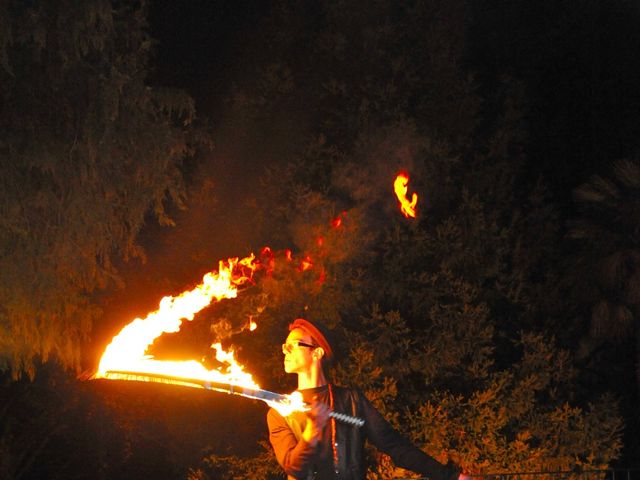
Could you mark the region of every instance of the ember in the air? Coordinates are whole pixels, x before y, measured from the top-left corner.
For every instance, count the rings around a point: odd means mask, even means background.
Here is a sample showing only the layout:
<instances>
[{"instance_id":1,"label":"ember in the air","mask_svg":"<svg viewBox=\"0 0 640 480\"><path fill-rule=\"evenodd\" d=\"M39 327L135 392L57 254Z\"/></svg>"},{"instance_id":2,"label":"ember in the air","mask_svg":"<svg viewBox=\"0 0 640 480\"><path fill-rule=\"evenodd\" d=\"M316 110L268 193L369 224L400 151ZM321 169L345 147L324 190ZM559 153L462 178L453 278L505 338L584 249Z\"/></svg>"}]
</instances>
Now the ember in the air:
<instances>
[{"instance_id":1,"label":"ember in the air","mask_svg":"<svg viewBox=\"0 0 640 480\"><path fill-rule=\"evenodd\" d=\"M394 182L394 191L400 203L401 212L408 218L416 218L416 210L415 208L417 203L418 197L416 193L412 194L411 201L407 197L409 177L406 173L401 172L397 176Z\"/></svg>"}]
</instances>

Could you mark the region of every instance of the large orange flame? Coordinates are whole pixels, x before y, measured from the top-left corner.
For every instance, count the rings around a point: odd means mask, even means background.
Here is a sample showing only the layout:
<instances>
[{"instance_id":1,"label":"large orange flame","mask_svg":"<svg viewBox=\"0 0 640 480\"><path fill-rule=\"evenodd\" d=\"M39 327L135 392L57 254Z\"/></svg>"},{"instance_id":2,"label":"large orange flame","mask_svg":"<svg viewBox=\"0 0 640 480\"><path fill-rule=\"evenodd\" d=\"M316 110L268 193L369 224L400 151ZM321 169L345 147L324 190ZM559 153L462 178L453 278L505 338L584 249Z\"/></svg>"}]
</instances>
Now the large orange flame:
<instances>
[{"instance_id":1,"label":"large orange flame","mask_svg":"<svg viewBox=\"0 0 640 480\"><path fill-rule=\"evenodd\" d=\"M235 258L219 264L219 270L207 273L200 284L190 291L186 291L176 297L166 296L160 302L159 309L150 313L143 319L137 318L123 328L107 347L101 359L96 378L106 377L109 370L132 371L170 374L179 376L190 377L202 375L206 377L217 376L220 372L206 370L202 364L196 361L173 361L157 360L145 353L149 346L164 333L178 332L183 320L191 321L196 313L208 306L214 300L218 301L225 298L236 298L238 291L238 287L248 281L256 267L254 255L252 255L241 260ZM235 365L230 365L233 379L239 381L248 381L251 375L241 373ZM219 345L211 345L222 359L227 358Z\"/></svg>"},{"instance_id":2,"label":"large orange flame","mask_svg":"<svg viewBox=\"0 0 640 480\"><path fill-rule=\"evenodd\" d=\"M260 388L243 366L236 361L233 350L224 351L220 343L212 344L217 360L226 366L218 369L208 369L200 362L195 360L181 361L159 360L146 353L150 345L164 333L178 332L183 320L191 321L197 313L213 302L228 298L235 298L238 294L238 288L249 281L257 266L254 255L252 255L240 260L236 258L219 262L219 270L207 273L196 287L175 297L167 296L161 300L158 310L150 313L143 319L137 318L123 328L106 348L94 378L105 378L131 380L156 381L161 377L163 382L202 388L208 383L223 384L254 389ZM301 399L289 396L286 402L266 402L286 415L295 410L304 410L305 406ZM250 319L250 330L257 328L255 322ZM187 380L200 380L200 384Z\"/></svg>"},{"instance_id":3,"label":"large orange flame","mask_svg":"<svg viewBox=\"0 0 640 480\"><path fill-rule=\"evenodd\" d=\"M416 212L415 208L417 204L418 197L416 193L413 193L410 202L407 197L409 177L406 173L402 172L397 175L397 176L394 182L394 191L400 203L401 212L408 218L416 218Z\"/></svg>"}]
</instances>

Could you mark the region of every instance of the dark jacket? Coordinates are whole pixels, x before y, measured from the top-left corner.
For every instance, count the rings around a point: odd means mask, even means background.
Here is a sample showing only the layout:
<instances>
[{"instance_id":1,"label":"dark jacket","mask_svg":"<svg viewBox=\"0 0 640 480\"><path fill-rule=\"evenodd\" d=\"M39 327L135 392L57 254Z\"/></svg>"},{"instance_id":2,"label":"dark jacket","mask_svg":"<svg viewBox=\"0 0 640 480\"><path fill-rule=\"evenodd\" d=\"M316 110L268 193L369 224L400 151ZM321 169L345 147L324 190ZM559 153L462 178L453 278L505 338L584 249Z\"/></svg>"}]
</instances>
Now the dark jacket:
<instances>
[{"instance_id":1,"label":"dark jacket","mask_svg":"<svg viewBox=\"0 0 640 480\"><path fill-rule=\"evenodd\" d=\"M271 443L274 449L277 460L291 479L342 480L363 480L366 475L366 466L364 460L364 446L365 438L380 450L390 456L395 465L424 475L433 480L456 480L460 470L441 464L418 448L392 428L389 424L361 392L355 389L332 386L334 401L333 411L344 413L364 419L366 424L360 428L338 421L336 423L337 465L334 467L334 457L331 445L331 429L329 421L323 432L322 440L314 448L300 438L306 421L306 415L299 411L285 418L271 408L267 416ZM315 395L319 401L329 404L328 388L325 386L301 391L307 402Z\"/></svg>"}]
</instances>

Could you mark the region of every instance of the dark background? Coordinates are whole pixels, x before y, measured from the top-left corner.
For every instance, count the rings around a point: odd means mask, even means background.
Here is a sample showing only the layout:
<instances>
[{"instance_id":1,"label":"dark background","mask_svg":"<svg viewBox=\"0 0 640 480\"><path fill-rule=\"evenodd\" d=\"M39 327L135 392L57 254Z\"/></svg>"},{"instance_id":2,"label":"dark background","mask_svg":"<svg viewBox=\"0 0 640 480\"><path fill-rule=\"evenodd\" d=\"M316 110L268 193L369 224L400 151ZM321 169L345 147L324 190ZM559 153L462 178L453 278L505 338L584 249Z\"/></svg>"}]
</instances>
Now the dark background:
<instances>
[{"instance_id":1,"label":"dark background","mask_svg":"<svg viewBox=\"0 0 640 480\"><path fill-rule=\"evenodd\" d=\"M283 223L267 228L257 227L258 206L247 206L267 166L281 166L294 158L302 138L317 125L315 116L342 106L295 102L266 113L267 121L251 123L238 118L236 93L257 84L257 67L269 62L275 45L287 44L278 60L301 68L294 72L312 83L336 66L309 58L304 45L288 45L285 38L312 38L322 29L320 9L312 2L300 3L296 11L298 23L283 27L284 41L274 31L273 19L282 1L153 1L148 2L149 30L155 41L147 84L184 90L195 99L197 126L209 131L214 147L187 160L184 169L191 195L187 211L168 206L178 225L174 230L159 226L150 217L137 236L146 253L146 262L117 262L124 286L95 293L93 298L103 311L84 346L82 380L91 374L108 340L132 319L156 308L159 297L188 289L220 259L246 254L268 244L275 249L290 248ZM514 106L523 137L506 157L523 161L515 173L506 169L507 183L514 185L514 210L523 206L533 184L540 181L547 189L541 208L554 209L559 230L557 245L537 254L549 256L532 275L532 285L549 273L578 267L570 263L578 247L565 240L572 221L582 212L575 200L575 190L596 175L610 176L616 160L637 158L640 145L640 12L635 2L607 0L570 0L510 1L464 2L465 14L441 26L445 39L464 38L459 61L461 71L473 78L482 121L469 135L471 144L493 131L502 114L505 83L516 85L518 105ZM24 478L55 478L55 472L76 472L81 479L97 464L116 478L184 478L185 467L197 464L209 454L254 456L263 451L256 440L265 436L264 403L185 388L99 380L78 382L46 362L35 380L4 377L2 393L7 415L7 431L22 431L22 436L10 438L24 455ZM602 342L590 355L575 362L581 375L570 397L582 406L601 393L610 392L620 400L620 411L626 422L623 453L613 466L638 467L639 427L635 362L638 347L632 334L621 342ZM561 347L579 352L582 340L589 335L590 307L587 301L573 308L574 298L567 294L567 309L539 329L556 336ZM206 333L232 306L205 312L202 324L185 327L186 341L168 340L168 349L188 357L189 340ZM483 298L506 325L507 337L521 327L518 309L501 298ZM269 388L285 388L276 363L255 365L259 383ZM475 175L488 175L472 153L453 182L471 183ZM342 125L326 125L328 144L355 145L350 131L340 136ZM514 355L503 336L497 340L499 362L510 363ZM256 346L278 350L280 333L272 323L269 338ZM620 235L629 241L622 250L638 248L632 221ZM545 226L533 225L529 245L544 241ZM455 210L435 201L433 223ZM369 208L380 211L379 229L383 232L389 211L375 203ZM420 228L403 225L394 231L411 238ZM344 18L355 38L362 19ZM579 274L568 280L593 286L598 281ZM308 177L322 185L322 165ZM495 179L496 198L508 188ZM81 445L83 454L73 457L67 453ZM559 281L557 290L571 293L571 288ZM302 84L299 98L305 98L306 86ZM397 308L391 299L383 308ZM446 98L453 111L457 101ZM549 289L548 297L563 297Z\"/></svg>"}]
</instances>

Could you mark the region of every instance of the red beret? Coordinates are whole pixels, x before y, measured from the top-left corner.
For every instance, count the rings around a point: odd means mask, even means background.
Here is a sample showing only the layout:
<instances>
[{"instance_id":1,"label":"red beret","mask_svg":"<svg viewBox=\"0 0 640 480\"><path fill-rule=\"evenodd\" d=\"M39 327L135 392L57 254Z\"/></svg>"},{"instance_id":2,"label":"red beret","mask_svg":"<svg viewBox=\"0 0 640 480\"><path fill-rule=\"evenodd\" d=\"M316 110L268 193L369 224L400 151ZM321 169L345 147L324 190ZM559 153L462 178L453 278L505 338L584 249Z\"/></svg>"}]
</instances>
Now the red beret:
<instances>
[{"instance_id":1,"label":"red beret","mask_svg":"<svg viewBox=\"0 0 640 480\"><path fill-rule=\"evenodd\" d=\"M309 334L317 343L319 347L322 347L325 353L326 358L330 363L334 357L334 353L325 333L323 333L323 327L317 326L302 318L297 318L294 322L289 325L289 331L298 328L303 330Z\"/></svg>"}]
</instances>

